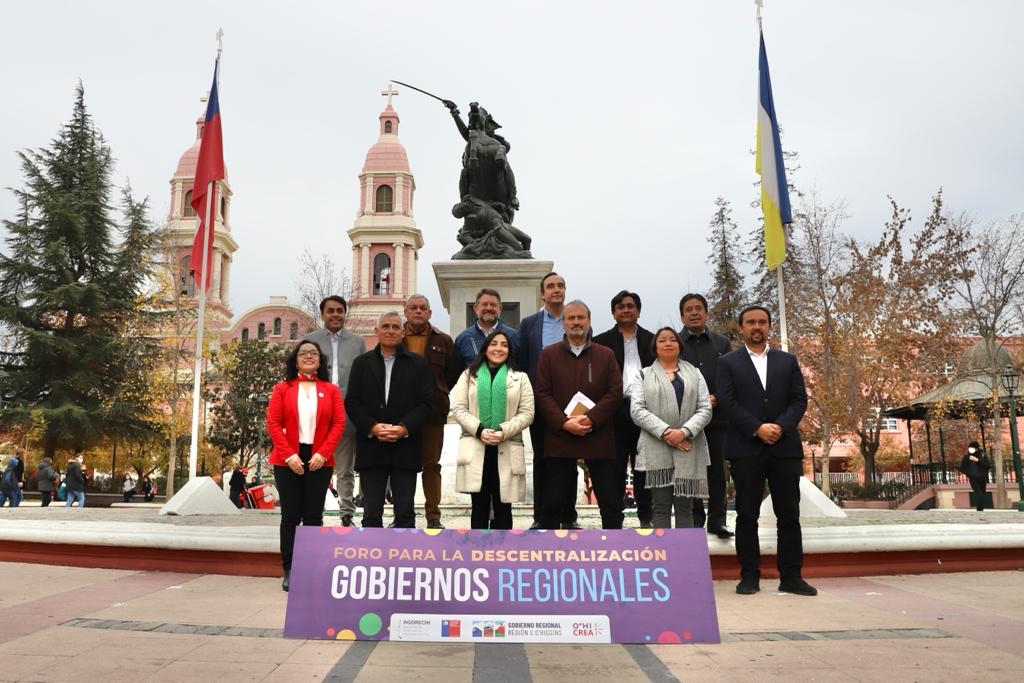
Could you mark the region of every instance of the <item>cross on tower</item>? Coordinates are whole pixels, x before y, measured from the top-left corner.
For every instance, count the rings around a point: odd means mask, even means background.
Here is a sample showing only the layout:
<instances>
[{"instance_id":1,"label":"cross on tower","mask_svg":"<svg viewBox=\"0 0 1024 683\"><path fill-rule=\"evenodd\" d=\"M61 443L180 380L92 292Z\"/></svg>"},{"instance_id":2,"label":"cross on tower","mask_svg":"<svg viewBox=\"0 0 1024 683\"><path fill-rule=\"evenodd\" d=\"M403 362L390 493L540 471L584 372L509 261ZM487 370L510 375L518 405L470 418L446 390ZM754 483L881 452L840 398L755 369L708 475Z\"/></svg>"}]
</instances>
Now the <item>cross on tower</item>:
<instances>
[{"instance_id":1,"label":"cross on tower","mask_svg":"<svg viewBox=\"0 0 1024 683\"><path fill-rule=\"evenodd\" d=\"M387 103L387 107L390 108L392 107L392 96L396 96L400 94L396 89L395 91L389 82L388 88L380 93L383 96L387 96L388 100Z\"/></svg>"}]
</instances>

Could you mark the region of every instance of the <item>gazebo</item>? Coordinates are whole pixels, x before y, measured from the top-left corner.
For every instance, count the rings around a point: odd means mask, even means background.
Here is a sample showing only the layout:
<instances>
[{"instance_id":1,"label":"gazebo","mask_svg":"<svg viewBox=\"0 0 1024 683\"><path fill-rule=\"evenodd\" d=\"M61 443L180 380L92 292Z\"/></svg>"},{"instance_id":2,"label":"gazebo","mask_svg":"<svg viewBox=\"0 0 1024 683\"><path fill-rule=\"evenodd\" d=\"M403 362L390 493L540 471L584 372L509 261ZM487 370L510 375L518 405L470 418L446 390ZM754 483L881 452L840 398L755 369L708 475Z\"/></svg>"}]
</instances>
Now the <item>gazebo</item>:
<instances>
[{"instance_id":1,"label":"gazebo","mask_svg":"<svg viewBox=\"0 0 1024 683\"><path fill-rule=\"evenodd\" d=\"M911 425L914 420L924 420L927 435L929 484L939 483L932 451L931 421L940 405L942 419L975 419L979 421L983 450L986 445L985 420L993 417L993 380L1002 415L1008 415L1009 396L999 379L1005 368L1014 366L1011 357L1005 346L983 340L973 345L961 358L954 378L948 383L911 400L908 404L883 411L882 415L906 420L912 469L923 469L925 465L915 466ZM938 434L942 473L942 483L948 483L949 472L941 420L938 425Z\"/></svg>"}]
</instances>

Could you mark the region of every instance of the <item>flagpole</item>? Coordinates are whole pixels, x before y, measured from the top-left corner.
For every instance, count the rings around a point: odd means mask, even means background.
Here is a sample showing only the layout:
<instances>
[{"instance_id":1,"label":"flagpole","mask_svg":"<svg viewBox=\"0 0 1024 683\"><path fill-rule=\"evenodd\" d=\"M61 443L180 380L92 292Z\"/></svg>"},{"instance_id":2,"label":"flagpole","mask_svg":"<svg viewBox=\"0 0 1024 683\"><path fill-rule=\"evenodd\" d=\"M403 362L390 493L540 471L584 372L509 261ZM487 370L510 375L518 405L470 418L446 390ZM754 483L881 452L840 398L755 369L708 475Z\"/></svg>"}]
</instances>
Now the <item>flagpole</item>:
<instances>
[{"instance_id":1,"label":"flagpole","mask_svg":"<svg viewBox=\"0 0 1024 683\"><path fill-rule=\"evenodd\" d=\"M781 350L789 352L789 344L787 324L786 306L784 280L782 264L776 267L777 277L778 301L780 338L781 342Z\"/></svg>"},{"instance_id":2,"label":"flagpole","mask_svg":"<svg viewBox=\"0 0 1024 683\"><path fill-rule=\"evenodd\" d=\"M211 218L214 189L214 181L209 181L206 190L206 204L202 238L203 248L200 269L192 271L200 273L196 342L194 361L192 403L192 417L189 459L189 482L197 477L198 444L199 440L200 394L203 364L203 352L206 304L206 291L209 285L208 278L212 280L212 270L208 266L210 256L209 251L209 232L212 228ZM219 64L221 59L223 30L219 29L217 34L218 48L215 63L215 73L219 82Z\"/></svg>"},{"instance_id":3,"label":"flagpole","mask_svg":"<svg viewBox=\"0 0 1024 683\"><path fill-rule=\"evenodd\" d=\"M207 198L203 231L203 257L199 272L200 278L195 358L193 381L191 439L189 457L189 480L195 479L197 475L197 464L199 431L200 393L202 369L206 300L207 278L207 264L209 260L209 236L214 182L210 181L207 186Z\"/></svg>"}]
</instances>

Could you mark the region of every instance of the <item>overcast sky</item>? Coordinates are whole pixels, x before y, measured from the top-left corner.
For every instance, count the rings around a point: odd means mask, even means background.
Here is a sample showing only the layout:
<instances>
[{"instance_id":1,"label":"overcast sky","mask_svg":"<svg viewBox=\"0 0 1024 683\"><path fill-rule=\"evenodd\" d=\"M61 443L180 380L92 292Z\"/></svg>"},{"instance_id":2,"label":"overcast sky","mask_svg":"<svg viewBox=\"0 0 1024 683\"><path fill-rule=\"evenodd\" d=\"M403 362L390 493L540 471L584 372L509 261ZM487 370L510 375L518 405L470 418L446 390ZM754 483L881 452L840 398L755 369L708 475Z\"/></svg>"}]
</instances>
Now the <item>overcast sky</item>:
<instances>
[{"instance_id":1,"label":"overcast sky","mask_svg":"<svg viewBox=\"0 0 1024 683\"><path fill-rule=\"evenodd\" d=\"M7 104L0 112L0 188L22 186L15 150L45 145L71 114L74 86L82 78L88 107L117 157L115 180L150 198L153 220L160 223L169 210L169 181L181 153L190 146L212 74L217 27L225 29L221 92L225 153L233 192L232 231L240 246L232 270L232 306L236 314L275 295L295 296L296 260L304 249L328 253L351 268L350 229L358 206L358 177L367 149L375 142L388 79L401 79L466 105L476 99L504 126L522 205L515 224L534 237L534 257L552 260L567 280L569 296L590 302L598 332L611 324L608 299L623 287L643 295L642 325L678 324L677 301L684 291L705 289L710 281L706 237L716 195L728 198L744 233L756 225L753 159L757 74L757 40L754 2L411 2L58 2L39 0L6 6L0 29L0 82ZM1024 133L1024 3L1014 0L969 2L766 0L764 27L784 147L801 155L796 184L847 204L846 231L865 239L877 236L888 214L886 194L912 209L918 225L936 188L943 186L948 207L988 220L1024 210L1021 188ZM442 104L399 86L400 135L417 182L414 215L424 237L418 281L434 305L436 323L448 327L430 264L457 252L454 205L463 143ZM9 191L0 192L0 217L13 218L17 209Z\"/></svg>"}]
</instances>

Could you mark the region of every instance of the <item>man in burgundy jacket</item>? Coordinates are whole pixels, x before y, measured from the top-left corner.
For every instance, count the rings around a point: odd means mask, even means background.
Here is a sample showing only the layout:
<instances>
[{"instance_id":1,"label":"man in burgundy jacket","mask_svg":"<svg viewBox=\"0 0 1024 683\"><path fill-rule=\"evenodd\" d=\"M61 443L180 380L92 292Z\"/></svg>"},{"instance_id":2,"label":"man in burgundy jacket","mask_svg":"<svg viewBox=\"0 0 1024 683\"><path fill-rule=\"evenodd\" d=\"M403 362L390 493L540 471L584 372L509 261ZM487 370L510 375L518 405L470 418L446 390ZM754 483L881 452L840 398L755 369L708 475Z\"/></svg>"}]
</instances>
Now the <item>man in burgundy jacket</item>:
<instances>
[{"instance_id":1,"label":"man in burgundy jacket","mask_svg":"<svg viewBox=\"0 0 1024 683\"><path fill-rule=\"evenodd\" d=\"M575 499L575 472L578 459L585 460L601 513L603 529L622 529L623 516L616 464L614 418L622 399L622 382L621 371L611 349L591 342L590 310L583 301L576 300L566 305L563 312L564 342L545 347L539 357L535 392L537 409L544 422L545 489L541 508L537 513L539 525L544 529L558 529L568 496ZM578 391L595 404L577 415L567 416L565 411Z\"/></svg>"}]
</instances>

